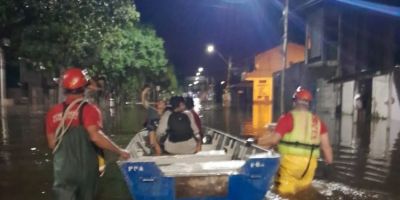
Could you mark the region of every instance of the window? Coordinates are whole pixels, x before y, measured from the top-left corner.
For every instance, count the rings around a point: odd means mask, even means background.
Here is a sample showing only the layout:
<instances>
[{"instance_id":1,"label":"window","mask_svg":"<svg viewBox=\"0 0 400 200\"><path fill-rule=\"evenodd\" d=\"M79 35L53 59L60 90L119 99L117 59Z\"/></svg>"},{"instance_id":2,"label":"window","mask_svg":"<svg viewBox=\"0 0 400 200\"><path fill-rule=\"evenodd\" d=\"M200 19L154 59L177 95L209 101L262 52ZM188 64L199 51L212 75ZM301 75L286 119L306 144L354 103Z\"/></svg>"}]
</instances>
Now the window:
<instances>
[{"instance_id":1,"label":"window","mask_svg":"<svg viewBox=\"0 0 400 200\"><path fill-rule=\"evenodd\" d=\"M313 59L316 58L321 57L321 49L322 35L323 15L322 9L318 9L313 12L308 16L307 33L307 44L309 59Z\"/></svg>"}]
</instances>

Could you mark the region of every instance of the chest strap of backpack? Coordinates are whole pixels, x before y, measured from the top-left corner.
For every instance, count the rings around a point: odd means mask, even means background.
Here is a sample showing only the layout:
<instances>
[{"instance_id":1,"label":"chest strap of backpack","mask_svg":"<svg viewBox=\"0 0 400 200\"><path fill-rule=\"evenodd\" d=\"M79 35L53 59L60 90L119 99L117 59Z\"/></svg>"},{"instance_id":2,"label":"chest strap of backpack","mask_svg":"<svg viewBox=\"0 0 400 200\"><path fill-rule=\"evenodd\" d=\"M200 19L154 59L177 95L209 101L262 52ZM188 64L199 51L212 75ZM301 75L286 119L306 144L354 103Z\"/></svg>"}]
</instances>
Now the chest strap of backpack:
<instances>
[{"instance_id":1,"label":"chest strap of backpack","mask_svg":"<svg viewBox=\"0 0 400 200\"><path fill-rule=\"evenodd\" d=\"M293 146L301 148L306 148L313 149L318 148L321 146L318 144L319 145L315 144L310 144L302 143L297 141L295 142L291 142L282 140L281 139L280 144L286 145Z\"/></svg>"}]
</instances>

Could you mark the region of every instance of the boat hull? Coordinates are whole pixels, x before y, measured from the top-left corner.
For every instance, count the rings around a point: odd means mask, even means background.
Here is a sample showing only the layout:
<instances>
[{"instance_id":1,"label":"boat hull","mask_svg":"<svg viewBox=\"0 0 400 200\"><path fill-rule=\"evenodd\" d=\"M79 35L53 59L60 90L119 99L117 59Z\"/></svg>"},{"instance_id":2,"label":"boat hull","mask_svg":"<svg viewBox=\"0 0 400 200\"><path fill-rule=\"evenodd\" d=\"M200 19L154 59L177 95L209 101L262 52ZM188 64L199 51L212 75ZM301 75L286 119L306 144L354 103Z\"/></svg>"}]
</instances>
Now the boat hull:
<instances>
[{"instance_id":1,"label":"boat hull","mask_svg":"<svg viewBox=\"0 0 400 200\"><path fill-rule=\"evenodd\" d=\"M226 159L218 152L190 155L162 156L158 157L159 158L146 156L126 161L118 162L132 196L136 200L245 200L262 200L267 192L279 165L279 155L260 148L254 148L243 141L235 141L238 150L232 149L232 153L227 155ZM213 135L213 139L225 141L215 141L215 146L226 150L227 138L219 138ZM241 147L249 148L239 158ZM232 159L236 154L236 158Z\"/></svg>"}]
</instances>

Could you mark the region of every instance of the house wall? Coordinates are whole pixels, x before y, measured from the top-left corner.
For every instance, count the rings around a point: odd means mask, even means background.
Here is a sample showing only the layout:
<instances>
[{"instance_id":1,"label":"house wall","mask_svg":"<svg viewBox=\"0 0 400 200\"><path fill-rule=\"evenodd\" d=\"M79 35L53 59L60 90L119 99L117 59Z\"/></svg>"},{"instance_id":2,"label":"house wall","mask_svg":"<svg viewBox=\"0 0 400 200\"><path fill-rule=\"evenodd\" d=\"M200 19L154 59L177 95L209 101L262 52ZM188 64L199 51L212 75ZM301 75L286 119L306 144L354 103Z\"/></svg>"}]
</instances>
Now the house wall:
<instances>
[{"instance_id":1,"label":"house wall","mask_svg":"<svg viewBox=\"0 0 400 200\"><path fill-rule=\"evenodd\" d=\"M282 49L281 45L270 50L263 52L259 54L255 57L255 72L260 71L267 75L272 76L273 73L282 69L282 55L281 53ZM296 44L290 43L288 45L287 67L291 63L295 63L304 61L304 46Z\"/></svg>"},{"instance_id":2,"label":"house wall","mask_svg":"<svg viewBox=\"0 0 400 200\"><path fill-rule=\"evenodd\" d=\"M395 43L395 38L396 22L389 18L374 14L375 13L355 12L352 10L347 10L345 9L342 14L342 28L341 57L341 70L343 75L348 75L355 74L361 71L374 71L384 69L388 69L394 66L394 58L395 52L399 45Z\"/></svg>"},{"instance_id":3,"label":"house wall","mask_svg":"<svg viewBox=\"0 0 400 200\"><path fill-rule=\"evenodd\" d=\"M253 81L253 102L260 103L266 103L268 104L274 101L273 95L274 93L273 88L274 82L273 73L280 70L282 67L282 62L281 45L270 50L263 52L259 54L255 57L255 70L247 74L245 79L249 81ZM304 61L304 46L290 43L288 45L288 55L287 59L288 67L290 67L291 63L295 63Z\"/></svg>"}]
</instances>

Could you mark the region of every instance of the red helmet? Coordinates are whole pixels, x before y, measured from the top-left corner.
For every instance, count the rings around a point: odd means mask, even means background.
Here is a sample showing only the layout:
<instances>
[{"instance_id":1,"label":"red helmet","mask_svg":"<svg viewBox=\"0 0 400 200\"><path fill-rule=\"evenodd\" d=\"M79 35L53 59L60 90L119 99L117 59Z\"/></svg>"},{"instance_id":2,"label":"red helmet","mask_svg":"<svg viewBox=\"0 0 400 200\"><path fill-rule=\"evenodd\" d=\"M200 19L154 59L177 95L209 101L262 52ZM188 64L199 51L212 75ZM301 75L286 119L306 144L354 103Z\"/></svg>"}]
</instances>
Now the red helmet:
<instances>
[{"instance_id":1,"label":"red helmet","mask_svg":"<svg viewBox=\"0 0 400 200\"><path fill-rule=\"evenodd\" d=\"M63 87L66 89L71 90L78 89L84 87L88 84L89 76L88 78L86 70L83 70L79 68L73 67L66 70L63 75Z\"/></svg>"},{"instance_id":2,"label":"red helmet","mask_svg":"<svg viewBox=\"0 0 400 200\"><path fill-rule=\"evenodd\" d=\"M301 87L298 87L296 91L293 95L293 100L300 100L304 101L311 102L313 97L312 96L311 92Z\"/></svg>"}]
</instances>

